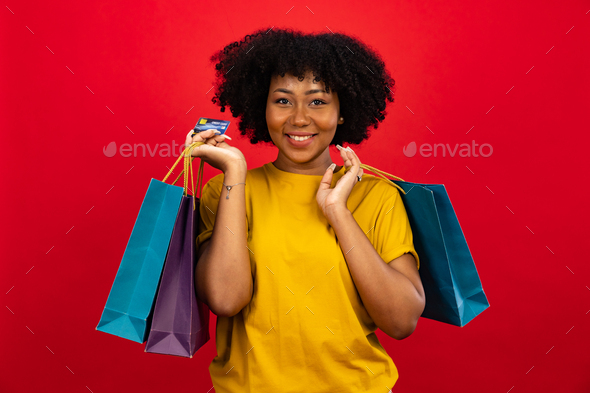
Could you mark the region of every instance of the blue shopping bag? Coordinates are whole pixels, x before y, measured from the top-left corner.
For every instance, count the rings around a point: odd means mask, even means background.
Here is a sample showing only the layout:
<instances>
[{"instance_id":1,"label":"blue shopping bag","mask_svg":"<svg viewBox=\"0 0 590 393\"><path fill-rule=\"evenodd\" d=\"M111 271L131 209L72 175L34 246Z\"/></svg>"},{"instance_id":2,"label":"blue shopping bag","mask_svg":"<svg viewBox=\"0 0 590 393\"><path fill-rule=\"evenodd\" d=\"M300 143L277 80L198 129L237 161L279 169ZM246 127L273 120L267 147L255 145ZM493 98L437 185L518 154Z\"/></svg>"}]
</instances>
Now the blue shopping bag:
<instances>
[{"instance_id":1,"label":"blue shopping bag","mask_svg":"<svg viewBox=\"0 0 590 393\"><path fill-rule=\"evenodd\" d=\"M209 341L209 325L210 311L207 305L199 300L196 295L195 278L195 271L198 260L196 242L198 231L200 198L196 195L202 193L202 179L204 167L204 161L200 159L200 163L197 185L192 196L183 196L171 239L156 299L150 331L146 343L145 352L180 356L192 358L196 351ZM185 155L185 185L189 184L186 177L192 178L192 166ZM190 168L191 175L186 167Z\"/></svg>"},{"instance_id":2,"label":"blue shopping bag","mask_svg":"<svg viewBox=\"0 0 590 393\"><path fill-rule=\"evenodd\" d=\"M164 183L183 156L182 154L162 181L151 179L150 183L142 204L112 286L105 306L96 330L111 334L137 342L142 343L146 341L149 330L154 307L155 299L174 226L185 188Z\"/></svg>"},{"instance_id":3,"label":"blue shopping bag","mask_svg":"<svg viewBox=\"0 0 590 393\"><path fill-rule=\"evenodd\" d=\"M427 184L406 182L395 176L361 163L361 167L373 172L391 182L402 190L401 195L412 229L415 249L420 258L420 267L419 271L425 293L426 303L423 317L458 326L464 326L483 311L489 307L476 267L460 225L444 185L440 184ZM396 178L401 180L386 179L386 176Z\"/></svg>"}]
</instances>

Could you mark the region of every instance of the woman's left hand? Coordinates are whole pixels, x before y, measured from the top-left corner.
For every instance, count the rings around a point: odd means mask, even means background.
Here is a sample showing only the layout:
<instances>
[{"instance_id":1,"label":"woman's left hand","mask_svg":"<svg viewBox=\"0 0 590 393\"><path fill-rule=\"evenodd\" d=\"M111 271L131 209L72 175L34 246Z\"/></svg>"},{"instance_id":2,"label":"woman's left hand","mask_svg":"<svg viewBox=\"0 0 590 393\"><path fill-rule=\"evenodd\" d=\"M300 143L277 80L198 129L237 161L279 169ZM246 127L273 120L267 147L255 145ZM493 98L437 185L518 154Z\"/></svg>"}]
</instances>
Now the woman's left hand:
<instances>
[{"instance_id":1,"label":"woman's left hand","mask_svg":"<svg viewBox=\"0 0 590 393\"><path fill-rule=\"evenodd\" d=\"M359 181L357 175L362 177L364 171L360 166L360 161L355 152L342 148L339 153L343 159L345 168L350 168L337 182L334 188L330 188L334 171L328 167L321 181L316 197L317 202L323 213L329 221L334 214L347 209L347 200L355 184Z\"/></svg>"}]
</instances>

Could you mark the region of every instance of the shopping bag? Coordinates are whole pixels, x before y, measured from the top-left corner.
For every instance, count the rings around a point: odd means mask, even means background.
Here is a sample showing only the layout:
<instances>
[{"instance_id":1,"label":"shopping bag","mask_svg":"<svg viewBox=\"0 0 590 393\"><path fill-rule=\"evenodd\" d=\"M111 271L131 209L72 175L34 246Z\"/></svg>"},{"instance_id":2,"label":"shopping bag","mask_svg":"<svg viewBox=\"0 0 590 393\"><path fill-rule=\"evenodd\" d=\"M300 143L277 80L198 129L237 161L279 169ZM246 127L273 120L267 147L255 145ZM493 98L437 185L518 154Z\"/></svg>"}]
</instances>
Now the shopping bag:
<instances>
[{"instance_id":1,"label":"shopping bag","mask_svg":"<svg viewBox=\"0 0 590 393\"><path fill-rule=\"evenodd\" d=\"M476 267L460 225L444 185L440 184L427 184L407 182L400 178L361 163L361 167L374 173L393 183L401 192L401 197L407 212L414 239L414 245L420 260L419 272L425 292L426 302L423 317L463 327L490 306L484 291ZM386 177L400 179L395 180Z\"/></svg>"},{"instance_id":2,"label":"shopping bag","mask_svg":"<svg viewBox=\"0 0 590 393\"><path fill-rule=\"evenodd\" d=\"M209 340L209 308L197 298L195 284L195 272L197 257L196 239L198 235L199 213L199 199L196 191L201 191L204 162L201 160L198 177L197 185L192 196L186 194L186 187L181 203L176 220L157 295L152 322L145 350L146 352L190 357ZM187 167L190 150L185 157L185 186L188 174Z\"/></svg>"},{"instance_id":3,"label":"shopping bag","mask_svg":"<svg viewBox=\"0 0 590 393\"><path fill-rule=\"evenodd\" d=\"M141 343L145 342L149 330L155 297L169 245L174 225L180 205L184 190L180 187L164 183L182 157L182 155L176 162L162 181L151 179L150 183L129 239L96 330L100 331Z\"/></svg>"}]
</instances>

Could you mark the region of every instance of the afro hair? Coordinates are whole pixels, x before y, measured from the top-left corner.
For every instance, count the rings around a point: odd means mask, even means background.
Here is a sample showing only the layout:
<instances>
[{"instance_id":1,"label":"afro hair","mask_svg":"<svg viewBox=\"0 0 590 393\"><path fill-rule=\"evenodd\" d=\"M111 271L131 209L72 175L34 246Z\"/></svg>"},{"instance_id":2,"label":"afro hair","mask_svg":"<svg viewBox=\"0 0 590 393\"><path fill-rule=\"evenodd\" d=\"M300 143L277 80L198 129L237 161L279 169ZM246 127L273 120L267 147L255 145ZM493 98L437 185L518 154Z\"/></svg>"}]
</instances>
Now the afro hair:
<instances>
[{"instance_id":1,"label":"afro hair","mask_svg":"<svg viewBox=\"0 0 590 393\"><path fill-rule=\"evenodd\" d=\"M389 74L380 56L367 45L345 34L329 33L306 34L290 29L272 29L258 30L238 42L233 42L211 56L210 61L216 63L215 95L211 101L221 107L221 112L225 112L225 106L229 106L233 117L240 117L239 128L241 135L247 135L252 145L261 142L272 142L266 122L266 105L272 76L284 77L287 72L303 81L307 72L312 72L315 82L323 81L328 92L333 91L337 92L340 104L340 114L346 121L338 126L331 145L348 143L357 145L369 138L368 127L372 125L376 129L379 123L385 119L386 100L393 102L393 90L395 82Z\"/></svg>"}]
</instances>

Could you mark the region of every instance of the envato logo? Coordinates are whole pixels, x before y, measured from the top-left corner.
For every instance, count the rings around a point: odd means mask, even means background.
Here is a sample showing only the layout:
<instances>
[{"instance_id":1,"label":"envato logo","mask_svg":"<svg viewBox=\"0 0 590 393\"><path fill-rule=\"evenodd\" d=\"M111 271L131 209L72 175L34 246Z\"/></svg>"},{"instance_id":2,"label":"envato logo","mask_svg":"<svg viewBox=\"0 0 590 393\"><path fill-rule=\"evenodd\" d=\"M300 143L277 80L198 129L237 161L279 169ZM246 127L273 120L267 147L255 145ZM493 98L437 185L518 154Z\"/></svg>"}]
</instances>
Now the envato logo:
<instances>
[{"instance_id":1,"label":"envato logo","mask_svg":"<svg viewBox=\"0 0 590 393\"><path fill-rule=\"evenodd\" d=\"M460 144L455 144L454 147L440 143L434 145L427 143L421 144L418 149L416 142L412 141L408 145L403 147L403 152L406 157L414 157L418 151L422 157L436 157L442 153L442 157L446 157L447 153L451 157L457 155L460 157L488 157L492 155L493 149L491 145L486 143L478 145L473 139L471 145L466 143Z\"/></svg>"},{"instance_id":2,"label":"envato logo","mask_svg":"<svg viewBox=\"0 0 590 393\"><path fill-rule=\"evenodd\" d=\"M178 144L174 140L171 145L166 143L162 144L156 144L153 148L148 144L141 143L132 145L127 143L121 144L117 150L116 142L113 141L103 148L103 152L106 157L112 157L118 154L123 157L146 157L146 152L151 158L157 155L164 158L169 157L179 157L186 147L185 144Z\"/></svg>"}]
</instances>

